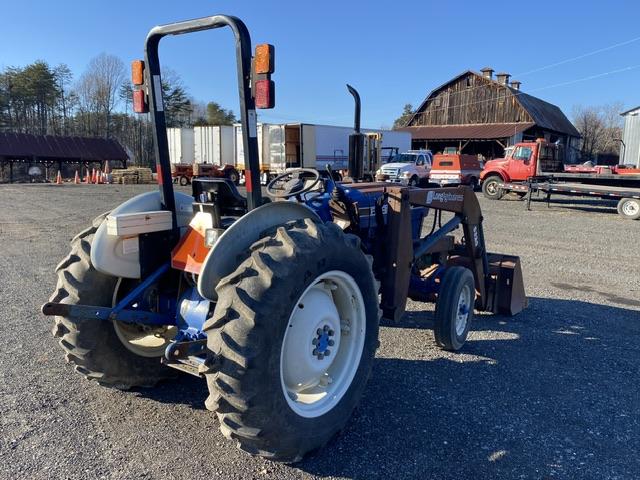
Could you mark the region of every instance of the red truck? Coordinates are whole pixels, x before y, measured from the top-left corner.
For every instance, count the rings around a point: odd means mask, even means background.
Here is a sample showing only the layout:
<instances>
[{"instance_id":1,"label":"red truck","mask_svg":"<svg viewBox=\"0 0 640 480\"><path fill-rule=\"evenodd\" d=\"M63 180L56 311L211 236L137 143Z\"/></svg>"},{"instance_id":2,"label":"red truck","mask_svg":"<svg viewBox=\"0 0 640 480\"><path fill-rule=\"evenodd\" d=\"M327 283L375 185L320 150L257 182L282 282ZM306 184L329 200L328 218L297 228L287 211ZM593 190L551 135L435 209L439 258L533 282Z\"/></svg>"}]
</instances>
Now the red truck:
<instances>
[{"instance_id":1,"label":"red truck","mask_svg":"<svg viewBox=\"0 0 640 480\"><path fill-rule=\"evenodd\" d=\"M239 183L239 174L235 167L231 165L220 166L212 164L200 164L196 163L192 164L180 163L171 165L171 171L173 180L183 186L185 186L191 183L192 178L205 177L225 177L229 179L236 185Z\"/></svg>"},{"instance_id":2,"label":"red truck","mask_svg":"<svg viewBox=\"0 0 640 480\"><path fill-rule=\"evenodd\" d=\"M522 142L509 149L505 157L486 162L480 177L483 195L487 198L497 200L510 191L524 197L528 194L529 202L532 192L540 191L546 193L548 201L552 194L574 195L618 200L617 211L623 217L631 219L640 219L640 169L621 166L599 166L565 165L563 161L563 146L549 143L542 139L532 142Z\"/></svg>"},{"instance_id":3,"label":"red truck","mask_svg":"<svg viewBox=\"0 0 640 480\"><path fill-rule=\"evenodd\" d=\"M479 186L480 173L482 169L477 156L473 155L454 153L434 154L432 166L429 177L429 182L433 184L437 184L441 186L452 185L468 185L475 189Z\"/></svg>"}]
</instances>

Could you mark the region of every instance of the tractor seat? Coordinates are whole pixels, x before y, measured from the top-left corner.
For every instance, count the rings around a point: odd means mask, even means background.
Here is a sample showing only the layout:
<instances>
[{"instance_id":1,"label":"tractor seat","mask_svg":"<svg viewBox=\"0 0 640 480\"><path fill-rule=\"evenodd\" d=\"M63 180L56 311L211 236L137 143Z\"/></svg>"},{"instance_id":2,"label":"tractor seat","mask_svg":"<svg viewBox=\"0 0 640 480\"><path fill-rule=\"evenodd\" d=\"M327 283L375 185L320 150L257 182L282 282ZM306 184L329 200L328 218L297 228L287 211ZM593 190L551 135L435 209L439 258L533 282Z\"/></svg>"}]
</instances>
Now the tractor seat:
<instances>
[{"instance_id":1,"label":"tractor seat","mask_svg":"<svg viewBox=\"0 0 640 480\"><path fill-rule=\"evenodd\" d=\"M247 203L246 198L241 195L232 181L226 178L198 178L192 180L192 193L196 203L215 205L220 209L220 215L225 216L240 216L247 212Z\"/></svg>"}]
</instances>

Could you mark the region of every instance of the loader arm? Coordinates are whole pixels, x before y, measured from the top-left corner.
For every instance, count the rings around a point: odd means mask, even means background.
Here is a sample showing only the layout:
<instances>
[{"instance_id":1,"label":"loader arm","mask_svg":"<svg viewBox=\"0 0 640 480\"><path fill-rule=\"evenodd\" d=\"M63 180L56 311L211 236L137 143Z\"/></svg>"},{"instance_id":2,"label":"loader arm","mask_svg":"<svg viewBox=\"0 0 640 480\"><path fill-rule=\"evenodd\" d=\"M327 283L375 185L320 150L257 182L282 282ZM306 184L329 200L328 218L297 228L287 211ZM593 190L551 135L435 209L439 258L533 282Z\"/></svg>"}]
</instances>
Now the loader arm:
<instances>
[{"instance_id":1,"label":"loader arm","mask_svg":"<svg viewBox=\"0 0 640 480\"><path fill-rule=\"evenodd\" d=\"M406 187L387 187L389 208L388 213L387 243L388 249L384 264L384 274L382 278L382 306L385 317L398 321L405 310L414 262L424 254L433 252L443 245L447 235L461 225L464 233L465 265L472 271L477 292L476 307L480 310L490 310L496 312L504 302L499 301L504 293L499 291L495 275L502 266L502 255L492 255L495 265L492 272L485 244L480 206L472 188L462 186L449 188L425 189ZM429 208L433 210L453 212L455 216L435 231L425 237L416 240L412 239L411 218L411 206ZM520 288L522 284L518 257L510 257L518 273L514 274L520 281L516 288ZM523 309L516 302L515 307L510 309L509 313L514 314ZM509 280L507 288L513 288L513 282ZM520 303L524 303L524 292ZM507 296L511 300L511 290Z\"/></svg>"}]
</instances>

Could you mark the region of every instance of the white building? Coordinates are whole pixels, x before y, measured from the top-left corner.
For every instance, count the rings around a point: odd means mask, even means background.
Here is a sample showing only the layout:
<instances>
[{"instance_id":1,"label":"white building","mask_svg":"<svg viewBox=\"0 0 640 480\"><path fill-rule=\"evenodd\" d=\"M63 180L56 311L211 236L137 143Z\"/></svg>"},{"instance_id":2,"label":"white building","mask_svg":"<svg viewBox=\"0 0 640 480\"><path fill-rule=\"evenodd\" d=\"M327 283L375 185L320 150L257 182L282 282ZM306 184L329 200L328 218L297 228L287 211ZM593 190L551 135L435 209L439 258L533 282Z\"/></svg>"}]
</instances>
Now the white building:
<instances>
[{"instance_id":1,"label":"white building","mask_svg":"<svg viewBox=\"0 0 640 480\"><path fill-rule=\"evenodd\" d=\"M638 168L640 168L640 106L639 106L620 114L625 118L625 119L621 149L620 164L634 165Z\"/></svg>"}]
</instances>

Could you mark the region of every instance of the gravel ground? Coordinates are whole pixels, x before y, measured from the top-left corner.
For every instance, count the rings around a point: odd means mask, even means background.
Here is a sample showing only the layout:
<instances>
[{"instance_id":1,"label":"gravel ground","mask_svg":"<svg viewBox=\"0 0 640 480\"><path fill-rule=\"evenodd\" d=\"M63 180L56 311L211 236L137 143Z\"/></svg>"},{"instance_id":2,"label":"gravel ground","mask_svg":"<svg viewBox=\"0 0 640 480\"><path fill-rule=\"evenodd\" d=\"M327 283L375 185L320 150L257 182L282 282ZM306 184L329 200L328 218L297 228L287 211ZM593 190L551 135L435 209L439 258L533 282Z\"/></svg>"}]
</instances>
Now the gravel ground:
<instances>
[{"instance_id":1,"label":"gravel ground","mask_svg":"<svg viewBox=\"0 0 640 480\"><path fill-rule=\"evenodd\" d=\"M50 333L51 322L38 311L55 287L54 267L67 252L69 240L96 215L153 186L4 186L0 187L0 289L4 306L0 312L6 342L0 353L0 479L89 478L366 478L505 479L556 478L631 479L640 477L640 380L638 335L640 331L640 222L623 221L612 207L586 201L564 201L549 208L538 202L529 213L519 201L488 202L482 199L488 248L497 252L517 254L522 258L529 308L517 317L481 316L476 321L469 341L460 354L443 353L435 345L432 332L432 307L412 302L403 324L382 326L380 347L366 394L344 432L319 454L295 466L275 464L241 453L219 433L216 417L205 409L206 384L189 375L151 390L121 391L103 388L73 372Z\"/></svg>"}]
</instances>

